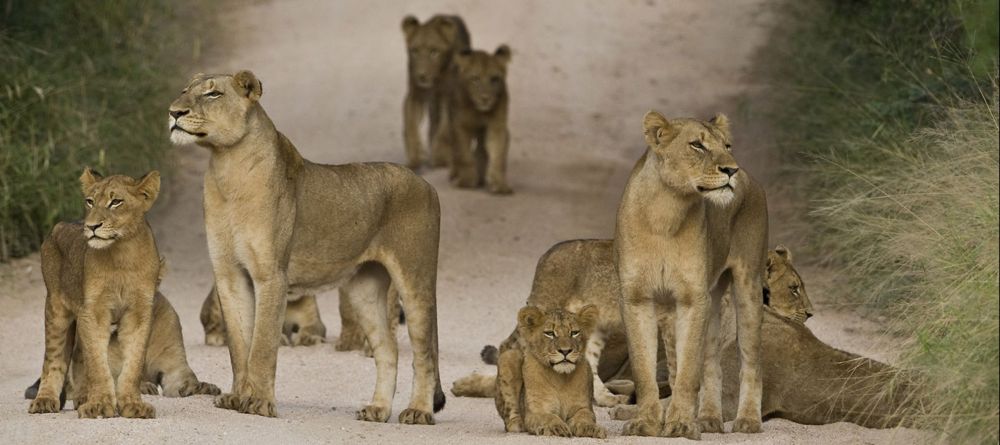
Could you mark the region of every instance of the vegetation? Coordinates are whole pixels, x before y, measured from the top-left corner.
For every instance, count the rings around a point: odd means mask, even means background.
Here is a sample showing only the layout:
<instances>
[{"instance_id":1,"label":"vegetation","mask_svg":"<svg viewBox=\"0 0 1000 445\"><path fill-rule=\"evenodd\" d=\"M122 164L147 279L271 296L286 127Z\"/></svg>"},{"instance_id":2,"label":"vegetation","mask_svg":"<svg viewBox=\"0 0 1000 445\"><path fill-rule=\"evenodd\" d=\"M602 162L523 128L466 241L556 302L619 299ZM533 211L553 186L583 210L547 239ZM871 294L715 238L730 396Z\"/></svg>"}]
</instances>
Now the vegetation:
<instances>
[{"instance_id":1,"label":"vegetation","mask_svg":"<svg viewBox=\"0 0 1000 445\"><path fill-rule=\"evenodd\" d=\"M55 221L81 217L83 210L77 179L85 165L102 172L138 175L156 167L162 169L168 149L166 133L166 106L177 89L176 80L188 61L193 62L200 56L199 43L194 37L186 37L179 26L181 5L185 11L197 10L196 2L157 0L104 0L83 2L64 1L8 2L0 14L0 115L0 262L35 250Z\"/></svg>"},{"instance_id":2,"label":"vegetation","mask_svg":"<svg viewBox=\"0 0 1000 445\"><path fill-rule=\"evenodd\" d=\"M854 1L796 4L787 20L796 24L791 41L779 56L782 64L775 76L791 87L777 86L784 153L794 162L802 193L811 199L811 250L844 272L845 293L834 297L861 302L895 320L888 329L905 340L901 363L927 377L930 405L912 419L915 423L941 431L941 442L997 443L1000 402L1000 368L998 238L1000 149L997 98L997 0Z\"/></svg>"}]
</instances>

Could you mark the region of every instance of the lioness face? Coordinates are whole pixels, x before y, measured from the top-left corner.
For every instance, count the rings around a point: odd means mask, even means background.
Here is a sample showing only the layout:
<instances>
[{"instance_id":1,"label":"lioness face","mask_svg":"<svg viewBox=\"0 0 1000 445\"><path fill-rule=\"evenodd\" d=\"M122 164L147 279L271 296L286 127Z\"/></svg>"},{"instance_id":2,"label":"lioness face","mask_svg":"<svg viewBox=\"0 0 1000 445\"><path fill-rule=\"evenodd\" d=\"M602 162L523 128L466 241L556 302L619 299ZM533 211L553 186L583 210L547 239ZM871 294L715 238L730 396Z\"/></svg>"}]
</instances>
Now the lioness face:
<instances>
[{"instance_id":1,"label":"lioness face","mask_svg":"<svg viewBox=\"0 0 1000 445\"><path fill-rule=\"evenodd\" d=\"M574 371L580 358L584 356L587 340L596 322L598 314L596 306L588 305L581 309L579 314L560 309L543 312L537 308L530 306L524 308L520 311L518 329L521 336L526 340L528 352L540 362L546 364L558 373L568 374Z\"/></svg>"},{"instance_id":2,"label":"lioness face","mask_svg":"<svg viewBox=\"0 0 1000 445\"><path fill-rule=\"evenodd\" d=\"M644 117L644 127L647 143L652 153L657 170L664 184L684 194L698 194L710 201L720 205L726 205L733 199L735 189L739 186L738 176L739 168L732 154L731 138L727 118L721 113L708 122L692 119L676 119L669 121L656 111L651 111Z\"/></svg>"},{"instance_id":3,"label":"lioness face","mask_svg":"<svg viewBox=\"0 0 1000 445\"><path fill-rule=\"evenodd\" d=\"M455 66L458 71L460 86L465 92L475 108L481 112L487 112L493 109L506 90L506 69L511 57L510 49L505 45L500 45L492 56L484 51L470 51L459 53L455 59Z\"/></svg>"},{"instance_id":4,"label":"lioness face","mask_svg":"<svg viewBox=\"0 0 1000 445\"><path fill-rule=\"evenodd\" d=\"M99 249L107 248L119 240L126 239L145 223L144 216L157 197L160 184L160 177L157 171L151 171L138 180L127 176L117 175L104 178L88 168L84 170L80 180L87 210L84 222L84 235L90 248Z\"/></svg>"},{"instance_id":5,"label":"lioness face","mask_svg":"<svg viewBox=\"0 0 1000 445\"><path fill-rule=\"evenodd\" d=\"M408 55L408 66L410 79L414 82L417 87L426 89L433 87L450 63L452 50L456 37L457 27L453 21L441 19L431 20L424 24L420 24L416 17L408 16L403 20L402 26L406 40Z\"/></svg>"},{"instance_id":6,"label":"lioness face","mask_svg":"<svg viewBox=\"0 0 1000 445\"><path fill-rule=\"evenodd\" d=\"M812 305L800 276L794 268L791 262L791 253L783 246L779 246L774 250L768 252L768 259L766 272L767 288L765 304L769 306L784 317L802 324L814 314Z\"/></svg>"},{"instance_id":7,"label":"lioness face","mask_svg":"<svg viewBox=\"0 0 1000 445\"><path fill-rule=\"evenodd\" d=\"M194 77L176 100L170 105L168 123L171 141L178 145L191 143L211 147L228 147L240 141L247 132L250 113L256 105L262 93L261 84L250 71L242 71L234 75L209 75L199 74Z\"/></svg>"}]
</instances>

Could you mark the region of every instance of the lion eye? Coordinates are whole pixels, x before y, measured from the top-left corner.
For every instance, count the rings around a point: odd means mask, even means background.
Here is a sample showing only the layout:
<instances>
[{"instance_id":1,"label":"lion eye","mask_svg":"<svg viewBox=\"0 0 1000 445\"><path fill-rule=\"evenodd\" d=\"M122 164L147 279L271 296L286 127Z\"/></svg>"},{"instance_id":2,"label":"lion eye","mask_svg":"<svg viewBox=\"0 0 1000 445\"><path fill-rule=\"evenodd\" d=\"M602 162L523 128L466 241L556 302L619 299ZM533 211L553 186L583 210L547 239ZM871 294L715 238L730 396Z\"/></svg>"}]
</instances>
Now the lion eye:
<instances>
[{"instance_id":1,"label":"lion eye","mask_svg":"<svg viewBox=\"0 0 1000 445\"><path fill-rule=\"evenodd\" d=\"M210 99L215 99L222 96L224 94L218 91L211 91L209 92L204 94L204 96Z\"/></svg>"},{"instance_id":2,"label":"lion eye","mask_svg":"<svg viewBox=\"0 0 1000 445\"><path fill-rule=\"evenodd\" d=\"M86 205L88 208L92 208L94 203L93 199L89 198L86 198L85 201Z\"/></svg>"},{"instance_id":3,"label":"lion eye","mask_svg":"<svg viewBox=\"0 0 1000 445\"><path fill-rule=\"evenodd\" d=\"M701 152L705 152L706 148L700 140L696 140L689 143L690 146L697 151Z\"/></svg>"},{"instance_id":4,"label":"lion eye","mask_svg":"<svg viewBox=\"0 0 1000 445\"><path fill-rule=\"evenodd\" d=\"M123 204L123 200L121 199L112 199L109 204L109 208L116 208Z\"/></svg>"},{"instance_id":5,"label":"lion eye","mask_svg":"<svg viewBox=\"0 0 1000 445\"><path fill-rule=\"evenodd\" d=\"M578 337L580 335L580 331L576 330L572 331L571 330L570 336L574 338Z\"/></svg>"},{"instance_id":6,"label":"lion eye","mask_svg":"<svg viewBox=\"0 0 1000 445\"><path fill-rule=\"evenodd\" d=\"M551 339L555 338L555 332L551 331L546 331L542 333L544 334L543 335Z\"/></svg>"}]
</instances>

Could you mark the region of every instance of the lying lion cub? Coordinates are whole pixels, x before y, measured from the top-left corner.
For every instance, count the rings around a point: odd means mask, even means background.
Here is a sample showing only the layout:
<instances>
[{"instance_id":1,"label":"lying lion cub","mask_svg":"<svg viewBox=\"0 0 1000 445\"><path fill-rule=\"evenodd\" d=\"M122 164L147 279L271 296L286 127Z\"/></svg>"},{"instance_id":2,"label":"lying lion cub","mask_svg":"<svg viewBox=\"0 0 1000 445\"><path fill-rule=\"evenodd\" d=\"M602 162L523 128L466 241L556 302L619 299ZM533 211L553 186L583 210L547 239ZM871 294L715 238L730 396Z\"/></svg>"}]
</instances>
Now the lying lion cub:
<instances>
[{"instance_id":1,"label":"lying lion cub","mask_svg":"<svg viewBox=\"0 0 1000 445\"><path fill-rule=\"evenodd\" d=\"M118 175L105 178L86 168L80 179L87 209L84 223L58 223L41 247L42 271L47 290L45 313L45 333L46 351L39 390L29 409L29 413L55 413L61 410L60 396L69 364L71 330L75 320L87 382L86 392L75 396L79 418L113 417L155 418L155 408L141 399L140 386L152 321L156 290L161 264L152 231L144 217L156 199L160 188L159 172L153 171L138 179ZM109 366L109 341L115 324L120 345L122 369L116 381Z\"/></svg>"},{"instance_id":2,"label":"lying lion cub","mask_svg":"<svg viewBox=\"0 0 1000 445\"><path fill-rule=\"evenodd\" d=\"M590 366L576 366L584 356L588 337L598 318L597 306L589 305L582 308L578 314L561 309L554 309L544 312L537 307L527 306L519 310L516 330L501 344L496 385L496 406L508 432L519 432L523 430L535 435L552 436L606 437L606 431L598 425L592 408L592 380Z\"/></svg>"}]
</instances>

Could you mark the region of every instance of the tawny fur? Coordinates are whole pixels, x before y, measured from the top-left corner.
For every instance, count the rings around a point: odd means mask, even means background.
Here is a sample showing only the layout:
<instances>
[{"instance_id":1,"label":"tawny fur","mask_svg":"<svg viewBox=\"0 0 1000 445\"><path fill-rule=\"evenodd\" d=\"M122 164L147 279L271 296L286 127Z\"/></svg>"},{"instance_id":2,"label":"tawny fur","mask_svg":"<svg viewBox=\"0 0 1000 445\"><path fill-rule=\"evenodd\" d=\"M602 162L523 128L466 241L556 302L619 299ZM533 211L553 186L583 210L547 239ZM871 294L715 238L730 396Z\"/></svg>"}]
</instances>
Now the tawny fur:
<instances>
[{"instance_id":1,"label":"tawny fur","mask_svg":"<svg viewBox=\"0 0 1000 445\"><path fill-rule=\"evenodd\" d=\"M732 431L748 433L761 432L760 330L762 314L760 299L767 244L767 213L764 191L734 160L728 121L722 114L709 121L689 119L668 120L653 110L645 115L643 125L648 149L632 171L619 208L614 246L615 261L621 283L621 309L626 330L640 410L639 417L624 424L623 434L633 435L699 438L701 432L722 432L721 379L719 352L719 318L722 295L731 289L736 309L741 361L740 403ZM658 387L655 380L658 330L676 333L677 372L670 406L664 414L658 401Z\"/></svg>"},{"instance_id":2,"label":"tawny fur","mask_svg":"<svg viewBox=\"0 0 1000 445\"><path fill-rule=\"evenodd\" d=\"M501 344L498 365L495 404L508 432L526 431L533 435L549 436L606 438L606 430L597 425L592 406L592 379L590 366L584 362L588 335L593 329L599 316L597 306L585 306L577 313L559 309L544 311L532 306L526 306L519 311L516 330Z\"/></svg>"},{"instance_id":3,"label":"tawny fur","mask_svg":"<svg viewBox=\"0 0 1000 445\"><path fill-rule=\"evenodd\" d=\"M424 155L419 130L424 114L429 113L428 145L431 149L430 164L436 167L448 165L448 147L443 143L446 137L441 132L446 131L448 114L448 90L452 87L451 66L454 55L470 48L470 37L463 20L456 15L436 15L422 24L413 16L406 16L401 23L407 49L408 70L407 93L403 104L404 143L408 166L412 169L418 169L423 163Z\"/></svg>"},{"instance_id":4,"label":"tawny fur","mask_svg":"<svg viewBox=\"0 0 1000 445\"><path fill-rule=\"evenodd\" d=\"M506 45L501 45L491 54L480 50L459 52L454 58L452 70L453 85L448 96L448 117L444 122L448 129L441 134L448 138L441 143L449 147L450 178L455 185L466 188L485 185L488 191L497 194L508 194L512 192L507 182L507 161L510 137L508 129L508 115L509 97L506 84L507 67L511 59L511 49Z\"/></svg>"},{"instance_id":5,"label":"tawny fur","mask_svg":"<svg viewBox=\"0 0 1000 445\"><path fill-rule=\"evenodd\" d=\"M122 416L132 418L154 418L154 407L141 399L140 390L152 322L156 290L161 264L154 238L145 216L157 197L160 185L159 172L151 172L137 180L126 176L103 177L87 168L81 177L82 190L88 210L83 223L58 223L41 247L42 271L47 290L45 314L45 356L39 390L29 408L29 413L54 413L61 409L60 399L74 346L79 349L86 383L75 396L79 418L90 418ZM113 325L117 325L118 346L114 350L120 353L121 372L116 379L109 365L109 345Z\"/></svg>"},{"instance_id":6,"label":"tawny fur","mask_svg":"<svg viewBox=\"0 0 1000 445\"><path fill-rule=\"evenodd\" d=\"M439 381L436 312L436 284L440 215L439 198L432 187L405 167L386 163L323 165L304 160L289 140L277 130L261 105L262 83L248 70L231 75L196 75L170 107L171 140L177 144L194 143L209 149L212 155L205 177L204 202L207 238L233 366L233 391L217 398L216 406L250 414L276 417L274 388L277 357L287 299L315 293L328 288L340 288L341 298L347 298L373 350L377 369L376 387L372 402L356 413L359 420L387 422L395 393L398 355L396 339L390 335L387 301L390 284L397 289L406 314L414 358L414 385L409 406L398 415L401 423L433 424L433 412L445 405Z\"/></svg>"}]
</instances>

